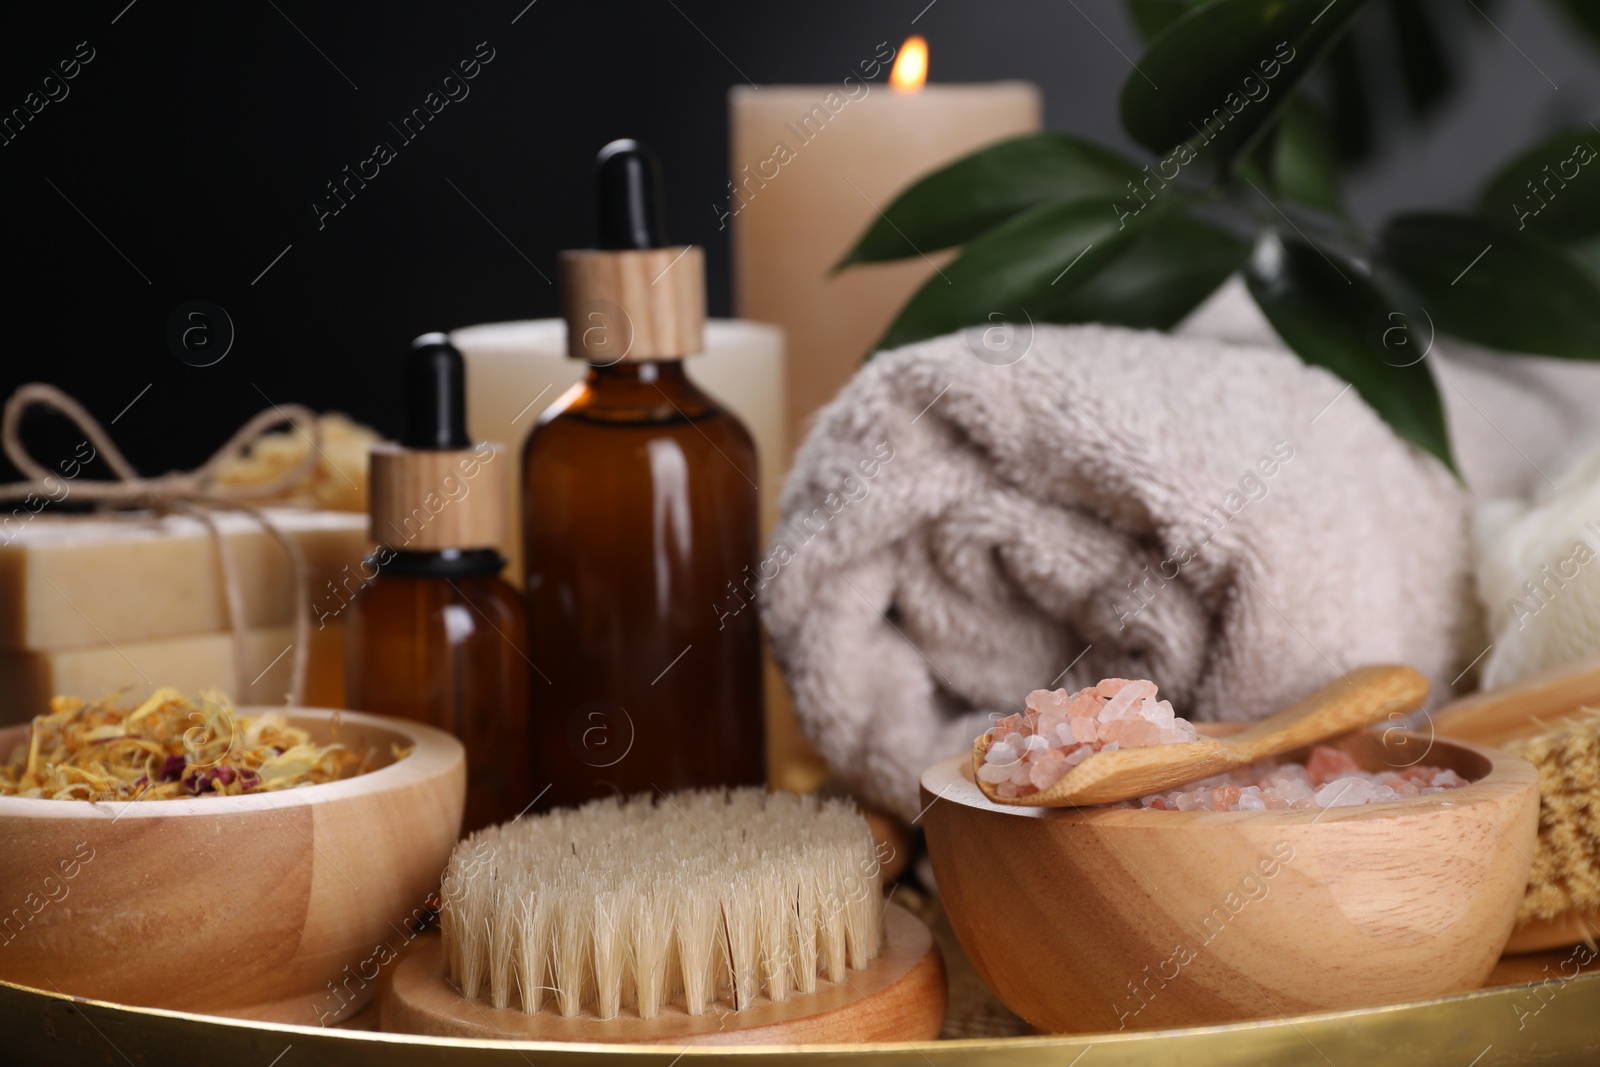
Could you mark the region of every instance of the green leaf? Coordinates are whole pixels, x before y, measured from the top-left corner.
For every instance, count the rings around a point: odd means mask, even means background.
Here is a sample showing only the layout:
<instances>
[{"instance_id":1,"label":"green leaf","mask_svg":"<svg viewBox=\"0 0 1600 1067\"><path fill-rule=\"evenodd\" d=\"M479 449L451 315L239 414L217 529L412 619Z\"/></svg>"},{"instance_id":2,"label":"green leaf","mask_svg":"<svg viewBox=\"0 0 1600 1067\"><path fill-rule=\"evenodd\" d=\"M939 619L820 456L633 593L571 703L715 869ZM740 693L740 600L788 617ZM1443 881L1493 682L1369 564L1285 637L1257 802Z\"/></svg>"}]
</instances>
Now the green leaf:
<instances>
[{"instance_id":1,"label":"green leaf","mask_svg":"<svg viewBox=\"0 0 1600 1067\"><path fill-rule=\"evenodd\" d=\"M1452 472L1455 468L1438 389L1424 357L1432 338L1418 335L1412 323L1351 261L1333 259L1300 239L1269 230L1262 235L1245 273L1249 290L1279 335L1309 364L1326 368L1348 382L1398 435L1437 456Z\"/></svg>"},{"instance_id":2,"label":"green leaf","mask_svg":"<svg viewBox=\"0 0 1600 1067\"><path fill-rule=\"evenodd\" d=\"M1126 184L1144 176L1141 167L1090 141L1060 133L1042 133L1007 140L978 151L924 177L902 192L872 223L835 270L851 264L899 259L963 244L1020 213L1049 201L1094 199L1100 202L1129 195Z\"/></svg>"},{"instance_id":3,"label":"green leaf","mask_svg":"<svg viewBox=\"0 0 1600 1067\"><path fill-rule=\"evenodd\" d=\"M1128 6L1134 22L1144 40L1152 40L1195 5L1193 0L1128 0Z\"/></svg>"},{"instance_id":4,"label":"green leaf","mask_svg":"<svg viewBox=\"0 0 1600 1067\"><path fill-rule=\"evenodd\" d=\"M1276 120L1286 102L1370 0L1208 0L1172 24L1151 43L1124 84L1120 102L1123 125L1135 140L1159 155L1184 145L1208 158L1213 176L1222 176Z\"/></svg>"},{"instance_id":5,"label":"green leaf","mask_svg":"<svg viewBox=\"0 0 1600 1067\"><path fill-rule=\"evenodd\" d=\"M1565 247L1568 252L1595 284L1600 285L1600 237L1573 242Z\"/></svg>"},{"instance_id":6,"label":"green leaf","mask_svg":"<svg viewBox=\"0 0 1600 1067\"><path fill-rule=\"evenodd\" d=\"M1249 244L1210 224L1175 211L1152 221L1120 255L1057 300L1044 303L1038 317L1056 323L1098 322L1132 327L1166 330L1172 328L1241 267L1249 252Z\"/></svg>"},{"instance_id":7,"label":"green leaf","mask_svg":"<svg viewBox=\"0 0 1600 1067\"><path fill-rule=\"evenodd\" d=\"M1352 40L1346 39L1338 43L1329 56L1328 67L1330 86L1330 101L1335 132L1341 158L1348 163L1364 162L1373 152L1375 139L1372 121L1374 109L1363 77L1361 57Z\"/></svg>"},{"instance_id":8,"label":"green leaf","mask_svg":"<svg viewBox=\"0 0 1600 1067\"><path fill-rule=\"evenodd\" d=\"M930 277L913 296L877 344L876 349L891 348L1001 318L1015 322L1039 318L1045 304L1064 298L1127 248L1143 229L1177 202L1175 197L1154 203L1141 213L1121 219L1103 200L1072 200L1047 203L1017 216L966 245L961 254Z\"/></svg>"},{"instance_id":9,"label":"green leaf","mask_svg":"<svg viewBox=\"0 0 1600 1067\"><path fill-rule=\"evenodd\" d=\"M1480 211L1489 218L1516 223L1516 229L1533 229L1563 240L1575 240L1600 234L1600 134L1592 125L1584 124L1557 133L1528 150L1500 169L1487 183L1480 197Z\"/></svg>"},{"instance_id":10,"label":"green leaf","mask_svg":"<svg viewBox=\"0 0 1600 1067\"><path fill-rule=\"evenodd\" d=\"M1577 359L1600 359L1600 289L1576 257L1546 237L1489 219L1442 214L1414 214L1392 220L1382 234L1380 257L1417 292L1435 322L1443 329L1478 343L1514 352L1525 352Z\"/></svg>"},{"instance_id":11,"label":"green leaf","mask_svg":"<svg viewBox=\"0 0 1600 1067\"><path fill-rule=\"evenodd\" d=\"M1398 65L1412 113L1419 116L1428 113L1449 93L1453 78L1441 37L1425 5L1419 0L1388 0L1387 4L1394 31L1397 54L1404 59Z\"/></svg>"},{"instance_id":12,"label":"green leaf","mask_svg":"<svg viewBox=\"0 0 1600 1067\"><path fill-rule=\"evenodd\" d=\"M1556 6L1563 10L1576 26L1589 36L1591 44L1600 42L1600 7L1591 0L1556 0Z\"/></svg>"},{"instance_id":13,"label":"green leaf","mask_svg":"<svg viewBox=\"0 0 1600 1067\"><path fill-rule=\"evenodd\" d=\"M1322 110L1302 95L1291 102L1278 129L1273 161L1274 185L1279 193L1286 198L1335 214L1342 214L1343 209L1338 180L1339 160L1332 127Z\"/></svg>"}]
</instances>

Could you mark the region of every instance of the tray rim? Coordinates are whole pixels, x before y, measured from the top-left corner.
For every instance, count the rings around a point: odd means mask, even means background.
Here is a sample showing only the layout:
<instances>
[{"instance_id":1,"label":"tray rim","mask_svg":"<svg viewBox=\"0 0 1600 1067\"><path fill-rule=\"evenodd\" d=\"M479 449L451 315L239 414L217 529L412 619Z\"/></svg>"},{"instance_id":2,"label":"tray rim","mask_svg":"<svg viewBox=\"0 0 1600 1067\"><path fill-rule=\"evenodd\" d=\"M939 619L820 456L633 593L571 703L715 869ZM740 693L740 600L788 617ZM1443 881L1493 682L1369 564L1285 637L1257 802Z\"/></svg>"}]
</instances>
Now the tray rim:
<instances>
[{"instance_id":1,"label":"tray rim","mask_svg":"<svg viewBox=\"0 0 1600 1067\"><path fill-rule=\"evenodd\" d=\"M945 1039L922 1041L790 1045L690 1046L678 1055L686 1060L704 1056L748 1056L785 1059L816 1056L856 1056L898 1053L995 1053L1026 1049L1071 1049L1100 1045L1147 1045L1176 1042L1188 1037L1268 1031L1299 1031L1302 1025L1328 1025L1419 1012L1427 1008L1504 1000L1543 983L1529 982L1489 987L1441 997L1369 1007L1181 1028ZM115 1015L151 1017L194 1026L258 1034L316 1037L376 1049L385 1046L468 1049L489 1052L537 1052L568 1057L595 1056L660 1058L662 1051L676 1046L454 1038L381 1031L281 1023L122 1004L31 987L0 979L0 989L40 1004L89 1005ZM1562 989L1578 987L1600 993L1599 970L1554 980ZM1590 1030L1600 1044L1600 1030Z\"/></svg>"}]
</instances>

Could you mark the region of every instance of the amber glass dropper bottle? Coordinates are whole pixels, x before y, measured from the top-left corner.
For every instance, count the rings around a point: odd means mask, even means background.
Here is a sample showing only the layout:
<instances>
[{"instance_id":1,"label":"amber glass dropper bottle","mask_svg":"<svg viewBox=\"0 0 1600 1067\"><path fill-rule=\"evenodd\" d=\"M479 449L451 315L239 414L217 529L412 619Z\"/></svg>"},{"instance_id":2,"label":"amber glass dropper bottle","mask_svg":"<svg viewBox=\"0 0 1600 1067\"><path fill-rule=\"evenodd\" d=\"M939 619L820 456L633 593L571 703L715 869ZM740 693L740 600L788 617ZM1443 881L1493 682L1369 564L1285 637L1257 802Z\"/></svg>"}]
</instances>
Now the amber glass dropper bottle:
<instances>
[{"instance_id":1,"label":"amber glass dropper bottle","mask_svg":"<svg viewBox=\"0 0 1600 1067\"><path fill-rule=\"evenodd\" d=\"M753 440L739 420L697 387L685 372L684 357L703 351L704 267L702 248L668 245L662 234L660 182L655 159L633 141L616 141L602 149L597 163L600 248L562 253L561 280L569 356L589 363L585 379L547 409L525 446L523 475L524 529L532 661L543 676L533 676L533 792L549 787L541 805L570 804L598 796L764 781L764 718L759 627L755 612L718 612L728 584L756 562L758 551L757 465Z\"/></svg>"},{"instance_id":2,"label":"amber glass dropper bottle","mask_svg":"<svg viewBox=\"0 0 1600 1067\"><path fill-rule=\"evenodd\" d=\"M505 561L497 550L503 529L502 471L511 461L488 444L472 445L465 433L463 357L443 334L428 334L414 341L405 365L407 412L401 446L376 446L370 454L370 536L379 546L374 558L380 572L352 603L345 630L347 702L351 708L423 722L454 734L466 747L468 781L463 832L514 818L531 799L527 794L527 642L525 613L520 594L499 576Z\"/></svg>"}]
</instances>

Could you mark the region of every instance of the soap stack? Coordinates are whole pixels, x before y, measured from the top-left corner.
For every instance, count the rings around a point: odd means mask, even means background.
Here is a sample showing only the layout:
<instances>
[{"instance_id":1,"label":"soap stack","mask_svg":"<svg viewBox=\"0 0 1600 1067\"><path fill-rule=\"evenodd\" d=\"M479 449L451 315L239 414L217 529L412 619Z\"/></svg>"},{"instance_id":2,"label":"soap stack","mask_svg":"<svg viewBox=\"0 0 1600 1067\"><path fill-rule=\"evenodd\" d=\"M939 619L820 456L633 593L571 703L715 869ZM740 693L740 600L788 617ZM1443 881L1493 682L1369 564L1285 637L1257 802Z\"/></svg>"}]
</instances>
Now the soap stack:
<instances>
[{"instance_id":1,"label":"soap stack","mask_svg":"<svg viewBox=\"0 0 1600 1067\"><path fill-rule=\"evenodd\" d=\"M0 531L0 725L24 721L45 710L52 694L71 694L90 698L125 689L136 698L165 685L187 692L218 687L240 703L282 704L291 685L296 597L293 568L283 547L250 515L218 512L214 517L239 583L246 629L238 665L217 541L201 521L187 516L37 516ZM370 574L366 520L362 515L286 508L265 510L266 517L297 544L304 556L312 611L305 703L312 706L343 706L342 610Z\"/></svg>"}]
</instances>

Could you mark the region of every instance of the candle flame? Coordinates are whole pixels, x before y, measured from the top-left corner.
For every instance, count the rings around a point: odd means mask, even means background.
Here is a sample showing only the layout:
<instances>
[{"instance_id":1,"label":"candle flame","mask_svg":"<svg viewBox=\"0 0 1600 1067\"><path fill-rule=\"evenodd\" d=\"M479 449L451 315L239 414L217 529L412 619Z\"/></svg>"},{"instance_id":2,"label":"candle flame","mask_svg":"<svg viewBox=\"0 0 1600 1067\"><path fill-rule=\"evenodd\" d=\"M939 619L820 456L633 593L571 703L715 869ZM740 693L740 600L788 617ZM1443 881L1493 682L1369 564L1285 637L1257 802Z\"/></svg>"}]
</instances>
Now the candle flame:
<instances>
[{"instance_id":1,"label":"candle flame","mask_svg":"<svg viewBox=\"0 0 1600 1067\"><path fill-rule=\"evenodd\" d=\"M921 35L913 35L905 41L891 71L890 84L897 92L914 93L922 89L926 81L928 68L928 48L926 40Z\"/></svg>"}]
</instances>

